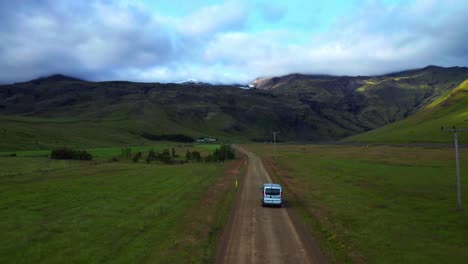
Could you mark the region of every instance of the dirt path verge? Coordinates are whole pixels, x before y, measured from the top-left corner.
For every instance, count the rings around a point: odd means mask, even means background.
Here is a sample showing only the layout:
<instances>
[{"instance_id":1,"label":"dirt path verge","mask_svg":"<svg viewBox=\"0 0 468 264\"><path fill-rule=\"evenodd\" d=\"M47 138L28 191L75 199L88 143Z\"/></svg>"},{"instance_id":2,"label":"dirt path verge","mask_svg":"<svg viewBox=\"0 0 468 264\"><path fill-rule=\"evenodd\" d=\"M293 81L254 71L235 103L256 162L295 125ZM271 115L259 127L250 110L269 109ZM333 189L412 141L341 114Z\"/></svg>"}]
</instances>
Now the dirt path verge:
<instances>
[{"instance_id":1,"label":"dirt path verge","mask_svg":"<svg viewBox=\"0 0 468 264\"><path fill-rule=\"evenodd\" d=\"M308 236L306 230L302 229L298 222L292 219L289 208L267 208L261 207L260 198L260 187L262 183L272 181L261 160L258 156L241 148L236 148L248 157L247 173L240 182L236 199L227 224L221 237L216 258L216 263L327 263L325 259L315 243Z\"/></svg>"}]
</instances>

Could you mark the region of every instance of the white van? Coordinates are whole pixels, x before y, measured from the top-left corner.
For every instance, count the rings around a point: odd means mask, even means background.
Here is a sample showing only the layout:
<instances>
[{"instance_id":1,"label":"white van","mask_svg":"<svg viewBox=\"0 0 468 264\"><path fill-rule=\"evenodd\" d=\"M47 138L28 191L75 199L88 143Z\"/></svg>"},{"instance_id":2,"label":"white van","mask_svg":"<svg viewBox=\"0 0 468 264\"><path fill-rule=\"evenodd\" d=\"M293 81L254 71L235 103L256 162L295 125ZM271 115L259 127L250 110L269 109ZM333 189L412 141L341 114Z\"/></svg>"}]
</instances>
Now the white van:
<instances>
[{"instance_id":1,"label":"white van","mask_svg":"<svg viewBox=\"0 0 468 264\"><path fill-rule=\"evenodd\" d=\"M261 198L262 206L270 205L277 206L281 207L283 202L282 198L283 194L281 185L272 183L264 183L261 188L262 196Z\"/></svg>"}]
</instances>

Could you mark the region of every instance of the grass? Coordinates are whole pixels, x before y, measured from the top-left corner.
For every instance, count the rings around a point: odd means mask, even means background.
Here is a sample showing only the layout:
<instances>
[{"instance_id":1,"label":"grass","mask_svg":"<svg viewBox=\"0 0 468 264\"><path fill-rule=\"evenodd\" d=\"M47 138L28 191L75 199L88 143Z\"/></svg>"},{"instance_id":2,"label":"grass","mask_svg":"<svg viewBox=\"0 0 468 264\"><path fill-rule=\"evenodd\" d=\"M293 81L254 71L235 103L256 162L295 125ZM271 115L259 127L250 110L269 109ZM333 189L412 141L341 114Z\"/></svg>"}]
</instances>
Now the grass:
<instances>
[{"instance_id":1,"label":"grass","mask_svg":"<svg viewBox=\"0 0 468 264\"><path fill-rule=\"evenodd\" d=\"M182 133L196 137L207 137L207 136L225 139L225 135L221 133L216 133L214 128L206 133L199 132L194 129L188 129L172 123L164 119L159 119L157 124L150 119L158 116L145 117L147 121L142 118L142 120L124 119L81 119L47 118L0 115L0 136L4 140L0 140L0 152L4 152L34 150L49 150L53 148L65 146L75 148L106 148L117 146L150 146L168 142L157 142L149 140L140 135L144 132L150 132L154 134L161 134Z\"/></svg>"},{"instance_id":2,"label":"grass","mask_svg":"<svg viewBox=\"0 0 468 264\"><path fill-rule=\"evenodd\" d=\"M184 263L188 260L195 263L209 261L214 253L214 244L218 231L224 222L234 194L233 187L234 175L225 173L226 166L233 163L219 164L192 163L180 165L162 165L130 162L74 161L52 160L40 156L21 156L17 157L0 157L0 230L2 237L0 244L0 263L99 263L103 262L122 263ZM120 148L91 150L106 158Z\"/></svg>"},{"instance_id":3,"label":"grass","mask_svg":"<svg viewBox=\"0 0 468 264\"><path fill-rule=\"evenodd\" d=\"M302 214L303 220L321 240L335 262L366 263L465 263L468 258L468 210L456 211L456 181L453 150L382 146L374 147L326 146L327 145L278 146L279 160L278 166L271 162L271 146L253 145L248 147L263 156L272 171L288 189L287 198ZM462 161L468 157L468 150L463 150L461 154L463 203L468 207L468 177L468 164Z\"/></svg>"},{"instance_id":4,"label":"grass","mask_svg":"<svg viewBox=\"0 0 468 264\"><path fill-rule=\"evenodd\" d=\"M371 131L346 138L344 141L353 142L384 143L419 143L423 142L450 143L453 141L453 137L440 131L441 126L452 128L452 126L461 127L468 127L468 79L446 95L441 97L426 107L415 114L405 119ZM468 142L468 137L461 135L460 139L463 143Z\"/></svg>"}]
</instances>

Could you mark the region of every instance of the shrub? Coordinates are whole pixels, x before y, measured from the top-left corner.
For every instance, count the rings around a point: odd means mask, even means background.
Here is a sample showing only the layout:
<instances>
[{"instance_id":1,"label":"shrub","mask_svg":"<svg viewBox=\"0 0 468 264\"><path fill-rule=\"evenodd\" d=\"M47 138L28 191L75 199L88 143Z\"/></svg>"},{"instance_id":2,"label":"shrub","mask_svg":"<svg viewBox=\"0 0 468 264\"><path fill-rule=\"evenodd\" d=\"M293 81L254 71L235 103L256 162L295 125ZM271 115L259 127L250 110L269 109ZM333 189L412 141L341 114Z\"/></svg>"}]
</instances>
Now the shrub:
<instances>
[{"instance_id":1,"label":"shrub","mask_svg":"<svg viewBox=\"0 0 468 264\"><path fill-rule=\"evenodd\" d=\"M168 164L172 163L172 158L170 153L168 149L166 149L162 152L164 153L158 154L158 159L162 162Z\"/></svg>"},{"instance_id":2,"label":"shrub","mask_svg":"<svg viewBox=\"0 0 468 264\"><path fill-rule=\"evenodd\" d=\"M201 162L202 158L200 152L196 151L194 151L191 153L192 159L193 160L197 162Z\"/></svg>"},{"instance_id":3,"label":"shrub","mask_svg":"<svg viewBox=\"0 0 468 264\"><path fill-rule=\"evenodd\" d=\"M122 148L121 151L121 157L124 159L129 159L131 156L131 148L129 147L124 147L126 148Z\"/></svg>"},{"instance_id":4,"label":"shrub","mask_svg":"<svg viewBox=\"0 0 468 264\"><path fill-rule=\"evenodd\" d=\"M176 153L175 148L172 148L171 153L172 157L176 158L179 157Z\"/></svg>"},{"instance_id":5,"label":"shrub","mask_svg":"<svg viewBox=\"0 0 468 264\"><path fill-rule=\"evenodd\" d=\"M86 151L82 150L74 150L70 148L66 148L64 147L62 148L58 148L51 151L50 158L52 159L67 160L65 159L80 160L92 160L92 155Z\"/></svg>"},{"instance_id":6,"label":"shrub","mask_svg":"<svg viewBox=\"0 0 468 264\"><path fill-rule=\"evenodd\" d=\"M141 152L137 152L133 158L133 160L132 158L133 162L138 162L141 157L142 157L142 153Z\"/></svg>"},{"instance_id":7,"label":"shrub","mask_svg":"<svg viewBox=\"0 0 468 264\"><path fill-rule=\"evenodd\" d=\"M213 162L214 161L213 156L214 155L209 154L211 155L206 156L204 160L206 161L204 162Z\"/></svg>"},{"instance_id":8,"label":"shrub","mask_svg":"<svg viewBox=\"0 0 468 264\"><path fill-rule=\"evenodd\" d=\"M148 155L146 161L148 163L157 159L157 156L153 149L151 149L148 153Z\"/></svg>"},{"instance_id":9,"label":"shrub","mask_svg":"<svg viewBox=\"0 0 468 264\"><path fill-rule=\"evenodd\" d=\"M185 157L186 155L186 160L188 161L192 160L192 153L188 150L187 149L186 153Z\"/></svg>"},{"instance_id":10,"label":"shrub","mask_svg":"<svg viewBox=\"0 0 468 264\"><path fill-rule=\"evenodd\" d=\"M212 155L213 161L221 161L228 160L236 158L235 157L234 151L232 149L229 145L222 145L219 149L215 149L214 153Z\"/></svg>"}]
</instances>

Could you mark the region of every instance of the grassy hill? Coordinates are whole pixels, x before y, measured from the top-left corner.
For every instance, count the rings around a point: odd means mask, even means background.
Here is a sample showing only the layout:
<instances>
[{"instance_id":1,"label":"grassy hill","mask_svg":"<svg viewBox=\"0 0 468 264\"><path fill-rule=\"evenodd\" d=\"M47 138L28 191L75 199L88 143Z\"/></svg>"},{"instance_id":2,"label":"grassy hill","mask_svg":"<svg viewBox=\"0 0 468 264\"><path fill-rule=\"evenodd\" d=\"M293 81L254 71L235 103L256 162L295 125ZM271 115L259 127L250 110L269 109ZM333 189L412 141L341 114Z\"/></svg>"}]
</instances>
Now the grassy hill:
<instances>
[{"instance_id":1,"label":"grassy hill","mask_svg":"<svg viewBox=\"0 0 468 264\"><path fill-rule=\"evenodd\" d=\"M445 95L440 97L413 115L398 122L361 134L347 138L344 141L370 142L375 143L379 142L394 143L421 142L430 142L445 143L452 142L453 136L441 132L440 127L446 127L451 128L452 126L461 127L468 127L468 79L457 87ZM467 137L462 135L459 138L464 142L468 142Z\"/></svg>"}]
</instances>

